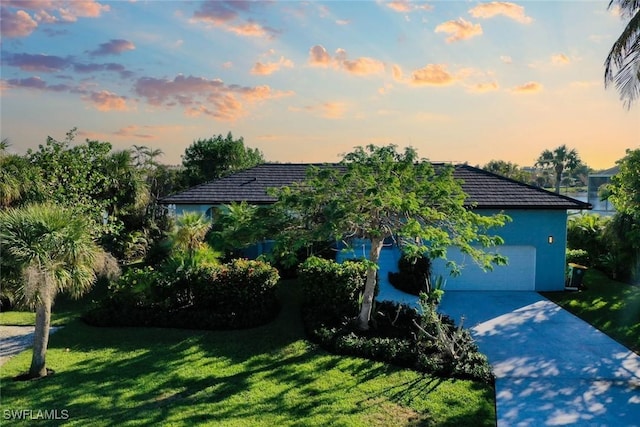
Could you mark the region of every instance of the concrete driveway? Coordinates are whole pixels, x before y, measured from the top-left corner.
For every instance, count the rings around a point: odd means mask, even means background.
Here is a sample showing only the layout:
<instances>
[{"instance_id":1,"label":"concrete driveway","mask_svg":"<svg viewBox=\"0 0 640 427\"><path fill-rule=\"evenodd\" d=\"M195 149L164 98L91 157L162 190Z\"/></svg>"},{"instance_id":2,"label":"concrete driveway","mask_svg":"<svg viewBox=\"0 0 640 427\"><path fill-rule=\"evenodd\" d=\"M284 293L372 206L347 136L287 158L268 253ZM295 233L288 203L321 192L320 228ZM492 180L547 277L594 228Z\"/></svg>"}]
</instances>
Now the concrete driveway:
<instances>
[{"instance_id":1,"label":"concrete driveway","mask_svg":"<svg viewBox=\"0 0 640 427\"><path fill-rule=\"evenodd\" d=\"M470 329L481 351L487 355L496 376L496 399L498 426L549 426L568 425L591 426L640 426L640 357L591 326L535 292L451 292L446 292L439 310L451 316L457 323L464 317L464 326Z\"/></svg>"}]
</instances>

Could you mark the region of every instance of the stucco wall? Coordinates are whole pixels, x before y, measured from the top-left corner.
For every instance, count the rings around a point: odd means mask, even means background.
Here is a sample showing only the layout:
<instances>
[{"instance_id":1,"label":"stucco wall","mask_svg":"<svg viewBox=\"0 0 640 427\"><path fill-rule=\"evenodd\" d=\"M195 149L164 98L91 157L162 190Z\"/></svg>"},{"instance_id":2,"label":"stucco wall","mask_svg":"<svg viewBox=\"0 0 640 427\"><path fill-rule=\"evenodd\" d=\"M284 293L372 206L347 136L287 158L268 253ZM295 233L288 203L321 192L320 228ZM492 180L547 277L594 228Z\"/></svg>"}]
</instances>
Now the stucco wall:
<instances>
[{"instance_id":1,"label":"stucco wall","mask_svg":"<svg viewBox=\"0 0 640 427\"><path fill-rule=\"evenodd\" d=\"M536 291L546 291L563 290L564 286L566 262L567 216L567 212L563 210L513 210L504 212L512 218L512 222L501 228L499 234L505 241L505 245L530 245L536 247L536 268L535 287ZM549 236L553 237L553 242L549 243Z\"/></svg>"},{"instance_id":2,"label":"stucco wall","mask_svg":"<svg viewBox=\"0 0 640 427\"><path fill-rule=\"evenodd\" d=\"M563 210L508 210L504 212L511 217L512 221L501 228L495 229L495 233L503 237L505 245L522 246L533 246L535 250L536 265L535 270L535 291L559 291L564 289L566 261L565 255L566 241L567 213ZM391 254L387 248L381 260L381 275L386 276L386 272L398 270L392 264L397 261L399 254ZM206 213L212 205L177 205L175 211L177 216L186 211ZM498 212L490 210L478 210L478 213L489 215ZM553 242L549 243L549 236L553 237Z\"/></svg>"}]
</instances>

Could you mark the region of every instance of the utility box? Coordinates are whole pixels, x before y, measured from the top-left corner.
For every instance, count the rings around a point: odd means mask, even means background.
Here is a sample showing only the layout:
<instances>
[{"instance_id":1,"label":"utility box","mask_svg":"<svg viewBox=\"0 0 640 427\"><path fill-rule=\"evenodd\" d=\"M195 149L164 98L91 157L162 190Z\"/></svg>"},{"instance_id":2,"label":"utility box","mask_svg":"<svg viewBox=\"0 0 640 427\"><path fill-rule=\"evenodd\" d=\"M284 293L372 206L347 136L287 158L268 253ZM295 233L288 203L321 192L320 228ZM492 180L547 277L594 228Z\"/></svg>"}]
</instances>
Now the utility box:
<instances>
[{"instance_id":1,"label":"utility box","mask_svg":"<svg viewBox=\"0 0 640 427\"><path fill-rule=\"evenodd\" d=\"M578 264L572 263L568 263L568 272L565 284L565 290L580 290L585 289L583 282L584 274L588 268L584 266Z\"/></svg>"}]
</instances>

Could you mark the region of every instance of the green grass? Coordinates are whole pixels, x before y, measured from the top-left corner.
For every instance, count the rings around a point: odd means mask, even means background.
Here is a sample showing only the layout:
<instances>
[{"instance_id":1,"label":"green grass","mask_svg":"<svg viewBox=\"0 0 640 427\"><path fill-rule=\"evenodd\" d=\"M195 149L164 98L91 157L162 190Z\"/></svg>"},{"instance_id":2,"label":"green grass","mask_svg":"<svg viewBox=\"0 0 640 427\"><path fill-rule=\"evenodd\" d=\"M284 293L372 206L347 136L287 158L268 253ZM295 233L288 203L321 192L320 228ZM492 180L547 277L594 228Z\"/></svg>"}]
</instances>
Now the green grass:
<instances>
[{"instance_id":1,"label":"green grass","mask_svg":"<svg viewBox=\"0 0 640 427\"><path fill-rule=\"evenodd\" d=\"M635 352L640 354L640 287L618 282L610 279L600 271L588 269L583 280L587 290L576 292L553 292L543 293L543 295L592 325Z\"/></svg>"},{"instance_id":2,"label":"green grass","mask_svg":"<svg viewBox=\"0 0 640 427\"><path fill-rule=\"evenodd\" d=\"M30 351L24 352L10 360L1 370L2 409L67 410L69 415L68 425L189 425L198 424L228 426L362 426L413 425L485 426L495 425L494 392L490 386L468 381L438 379L408 370L362 359L331 355L305 340L300 318L295 282L284 282L279 290L285 307L277 320L262 327L238 331L206 331L140 328L93 328L70 316L66 326L51 336L46 366L57 371L53 376L30 382L15 382L10 379L29 367Z\"/></svg>"}]
</instances>

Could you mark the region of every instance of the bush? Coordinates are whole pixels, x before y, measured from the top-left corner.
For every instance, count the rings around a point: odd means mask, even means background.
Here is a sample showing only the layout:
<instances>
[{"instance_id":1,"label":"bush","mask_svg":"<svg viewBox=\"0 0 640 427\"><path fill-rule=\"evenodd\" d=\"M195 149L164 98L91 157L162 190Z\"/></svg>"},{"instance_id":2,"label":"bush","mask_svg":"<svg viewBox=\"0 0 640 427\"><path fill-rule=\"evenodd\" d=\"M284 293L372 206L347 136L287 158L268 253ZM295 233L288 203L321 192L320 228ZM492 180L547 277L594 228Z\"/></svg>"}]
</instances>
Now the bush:
<instances>
[{"instance_id":1,"label":"bush","mask_svg":"<svg viewBox=\"0 0 640 427\"><path fill-rule=\"evenodd\" d=\"M437 317L442 324L432 324L434 318L420 315L415 309L388 302L378 304L373 316L373 323L375 327L367 331L356 331L348 321L336 322L329 322L311 312L306 312L304 318L306 332L311 340L328 351L338 354L356 356L389 363L434 375L476 380L490 383L494 378L485 355L480 353L469 332L461 328L456 328L450 318L443 316ZM421 328L437 334L436 330L443 330L450 335L455 342L456 355L454 357L442 348L443 343L432 339L422 332Z\"/></svg>"},{"instance_id":2,"label":"bush","mask_svg":"<svg viewBox=\"0 0 640 427\"><path fill-rule=\"evenodd\" d=\"M431 263L430 259L424 256L413 258L403 255L398 262L398 273L390 272L388 276L390 283L396 288L402 291L416 296L423 292L427 292L427 285L431 272Z\"/></svg>"},{"instance_id":3,"label":"bush","mask_svg":"<svg viewBox=\"0 0 640 427\"><path fill-rule=\"evenodd\" d=\"M589 254L586 250L578 249L566 249L566 263L573 263L585 266L591 266L591 260Z\"/></svg>"},{"instance_id":4,"label":"bush","mask_svg":"<svg viewBox=\"0 0 640 427\"><path fill-rule=\"evenodd\" d=\"M190 266L171 272L161 272L150 267L131 269L117 282L110 286L110 296L83 316L86 322L97 326L138 326L181 327L195 329L218 329L251 327L263 324L275 318L280 308L275 292L275 287L279 279L277 270L264 262L243 260L233 260L232 262L219 266Z\"/></svg>"},{"instance_id":5,"label":"bush","mask_svg":"<svg viewBox=\"0 0 640 427\"><path fill-rule=\"evenodd\" d=\"M299 266L298 273L303 292L303 303L305 308L328 319L336 320L355 317L358 313L360 296L364 291L366 280L366 267L364 263L356 261L346 261L341 264L334 261L312 256Z\"/></svg>"}]
</instances>

